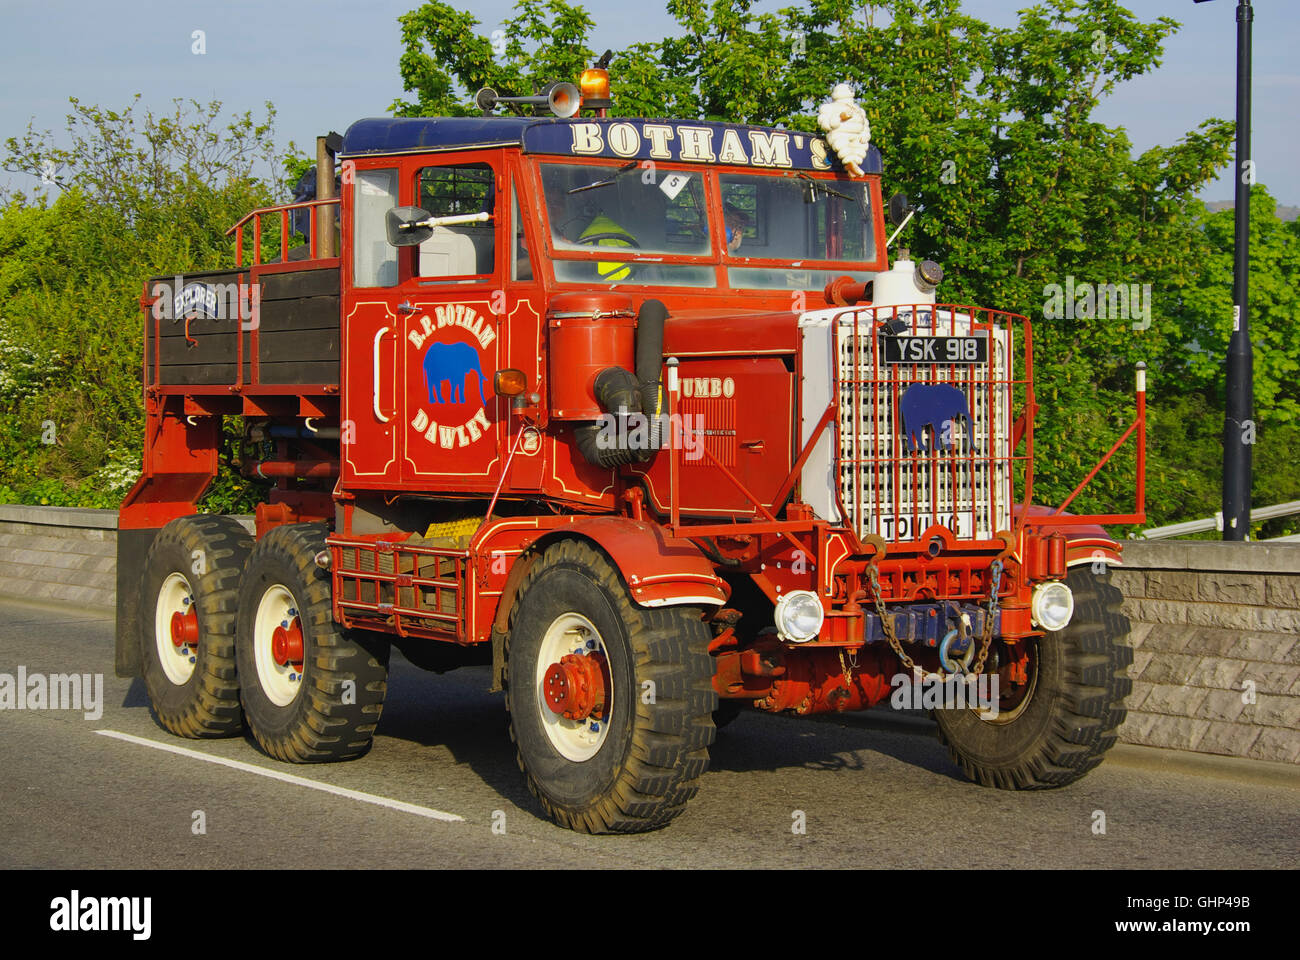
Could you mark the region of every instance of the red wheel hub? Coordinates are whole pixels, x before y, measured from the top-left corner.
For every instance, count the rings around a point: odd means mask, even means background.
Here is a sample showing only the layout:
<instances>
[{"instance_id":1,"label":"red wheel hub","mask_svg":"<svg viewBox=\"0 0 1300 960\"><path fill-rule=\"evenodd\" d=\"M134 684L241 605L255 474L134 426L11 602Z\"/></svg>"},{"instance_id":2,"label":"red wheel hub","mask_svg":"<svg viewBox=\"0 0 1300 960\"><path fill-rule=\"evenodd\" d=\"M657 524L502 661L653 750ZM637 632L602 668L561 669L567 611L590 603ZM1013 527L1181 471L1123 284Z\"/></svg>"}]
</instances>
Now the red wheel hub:
<instances>
[{"instance_id":1,"label":"red wheel hub","mask_svg":"<svg viewBox=\"0 0 1300 960\"><path fill-rule=\"evenodd\" d=\"M170 623L171 641L176 648L197 646L198 633L197 616L195 608L192 604L183 612L178 611L173 614Z\"/></svg>"},{"instance_id":2,"label":"red wheel hub","mask_svg":"<svg viewBox=\"0 0 1300 960\"><path fill-rule=\"evenodd\" d=\"M583 720L589 717L603 718L607 696L607 664L602 654L581 655L569 654L548 668L544 677L544 694L547 705L553 712L571 720Z\"/></svg>"},{"instance_id":3,"label":"red wheel hub","mask_svg":"<svg viewBox=\"0 0 1300 960\"><path fill-rule=\"evenodd\" d=\"M290 623L288 627L280 626L275 629L272 638L272 655L276 663L283 667L291 664L300 665L304 660L303 647L303 638L300 621L295 617Z\"/></svg>"}]
</instances>

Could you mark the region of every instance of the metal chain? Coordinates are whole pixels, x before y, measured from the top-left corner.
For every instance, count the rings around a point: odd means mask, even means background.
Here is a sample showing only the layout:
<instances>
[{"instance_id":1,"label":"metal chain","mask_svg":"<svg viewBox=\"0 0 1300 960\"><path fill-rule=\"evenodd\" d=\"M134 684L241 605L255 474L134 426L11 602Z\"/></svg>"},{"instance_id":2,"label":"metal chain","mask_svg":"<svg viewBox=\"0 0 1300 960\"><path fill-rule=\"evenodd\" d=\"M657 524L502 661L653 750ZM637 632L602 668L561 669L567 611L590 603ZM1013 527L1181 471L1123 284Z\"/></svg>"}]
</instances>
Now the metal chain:
<instances>
[{"instance_id":1,"label":"metal chain","mask_svg":"<svg viewBox=\"0 0 1300 960\"><path fill-rule=\"evenodd\" d=\"M885 608L876 564L872 561L867 567L874 605L881 620L882 630L888 642L906 671L916 671L915 663L903 650L895 632L893 620ZM1002 560L995 560L991 569L991 587L987 605L987 614L981 639L981 648L971 674L978 675L982 673L991 645L1003 566ZM940 677L948 677L941 664L937 672Z\"/></svg>"},{"instance_id":2,"label":"metal chain","mask_svg":"<svg viewBox=\"0 0 1300 960\"><path fill-rule=\"evenodd\" d=\"M981 647L973 672L977 676L982 673L990 649L994 625L999 602L998 598L1003 567L1003 562L999 559L994 561L991 568L991 585Z\"/></svg>"}]
</instances>

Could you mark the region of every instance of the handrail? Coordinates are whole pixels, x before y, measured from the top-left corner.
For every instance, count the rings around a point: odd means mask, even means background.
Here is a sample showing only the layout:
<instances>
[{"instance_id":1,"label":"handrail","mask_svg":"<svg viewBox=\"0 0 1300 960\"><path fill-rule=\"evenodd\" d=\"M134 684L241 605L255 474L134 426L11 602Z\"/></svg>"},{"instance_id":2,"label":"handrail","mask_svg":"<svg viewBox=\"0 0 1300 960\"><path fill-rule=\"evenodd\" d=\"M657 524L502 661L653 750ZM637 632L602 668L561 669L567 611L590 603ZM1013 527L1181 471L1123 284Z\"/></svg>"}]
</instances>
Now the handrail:
<instances>
[{"instance_id":1,"label":"handrail","mask_svg":"<svg viewBox=\"0 0 1300 960\"><path fill-rule=\"evenodd\" d=\"M1140 538L1149 540L1173 538L1189 534L1216 530L1223 531L1223 512L1217 512L1213 517L1188 521L1151 528L1141 531ZM1290 501L1271 506L1252 509L1250 517L1252 522L1297 514L1300 514L1300 501ZM1293 542L1298 537L1286 536L1258 542Z\"/></svg>"},{"instance_id":2,"label":"handrail","mask_svg":"<svg viewBox=\"0 0 1300 960\"><path fill-rule=\"evenodd\" d=\"M282 262L288 259L289 211L307 209L309 213L308 244L310 258L318 258L316 224L318 207L331 204L340 204L340 198L326 198L271 206L250 211L225 232L225 236L236 235L236 266L243 267L243 230L248 221L253 220L254 245L252 266L261 265L261 216L279 212L281 221L280 258Z\"/></svg>"}]
</instances>

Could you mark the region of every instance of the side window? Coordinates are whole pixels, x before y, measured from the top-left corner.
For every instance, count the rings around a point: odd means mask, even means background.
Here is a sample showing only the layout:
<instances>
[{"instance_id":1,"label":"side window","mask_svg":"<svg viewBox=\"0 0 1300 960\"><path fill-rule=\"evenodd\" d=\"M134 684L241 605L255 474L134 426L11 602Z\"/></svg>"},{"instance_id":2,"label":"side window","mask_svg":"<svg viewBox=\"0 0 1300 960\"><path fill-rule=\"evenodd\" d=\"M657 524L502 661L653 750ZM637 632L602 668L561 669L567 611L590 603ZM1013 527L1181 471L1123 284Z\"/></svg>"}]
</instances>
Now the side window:
<instances>
[{"instance_id":1,"label":"side window","mask_svg":"<svg viewBox=\"0 0 1300 960\"><path fill-rule=\"evenodd\" d=\"M387 287L396 285L398 278L398 250L387 242L385 219L387 212L398 204L397 188L398 178L396 169L357 171L354 192L353 240L354 258L354 284L358 287Z\"/></svg>"},{"instance_id":2,"label":"side window","mask_svg":"<svg viewBox=\"0 0 1300 960\"><path fill-rule=\"evenodd\" d=\"M462 217L466 221L433 227L433 236L420 244L416 272L422 278L462 278L487 277L495 273L496 263L495 238L496 201L493 170L487 163L422 168L419 172L418 205L435 217ZM483 214L488 214L487 219L473 219Z\"/></svg>"},{"instance_id":3,"label":"side window","mask_svg":"<svg viewBox=\"0 0 1300 960\"><path fill-rule=\"evenodd\" d=\"M529 253L527 249L523 223L521 218L516 186L512 185L512 225L511 230L514 247L511 264L511 280L532 280L534 276Z\"/></svg>"}]
</instances>

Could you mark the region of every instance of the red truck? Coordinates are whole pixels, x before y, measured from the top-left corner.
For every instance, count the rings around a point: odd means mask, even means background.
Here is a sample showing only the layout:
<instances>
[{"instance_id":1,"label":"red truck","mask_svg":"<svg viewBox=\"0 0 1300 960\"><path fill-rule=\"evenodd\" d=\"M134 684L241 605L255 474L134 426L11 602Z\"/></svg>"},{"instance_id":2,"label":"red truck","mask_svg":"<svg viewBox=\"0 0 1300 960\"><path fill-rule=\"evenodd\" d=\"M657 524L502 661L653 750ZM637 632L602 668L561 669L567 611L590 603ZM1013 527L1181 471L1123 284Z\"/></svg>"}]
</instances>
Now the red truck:
<instances>
[{"instance_id":1,"label":"red truck","mask_svg":"<svg viewBox=\"0 0 1300 960\"><path fill-rule=\"evenodd\" d=\"M479 95L485 116L362 120L319 146L317 199L251 212L235 226L232 269L147 280L143 291L145 431L143 474L120 508L116 665L120 676L143 676L159 724L179 737L226 737L247 728L267 754L294 763L358 758L369 749L383 709L391 645L422 669L489 664L529 788L555 822L585 832L636 832L665 825L698 790L717 728L743 708L798 714L866 709L883 701L934 709L940 735L965 774L984 785L1025 790L1069 784L1099 764L1125 714L1128 625L1106 573L1121 551L1100 524L1141 522L1145 391L1139 371L1136 419L1126 435L1138 445L1136 512L1087 517L1033 504L1034 405L1031 325L1024 316L937 300L938 264L887 257L887 224L905 220L906 200L884 203L876 148L852 175L818 135L727 123L610 118L607 77L596 69L533 99ZM223 458L265 487L252 534L234 518L196 512ZM305 247L288 244L295 221L307 219Z\"/></svg>"}]
</instances>

